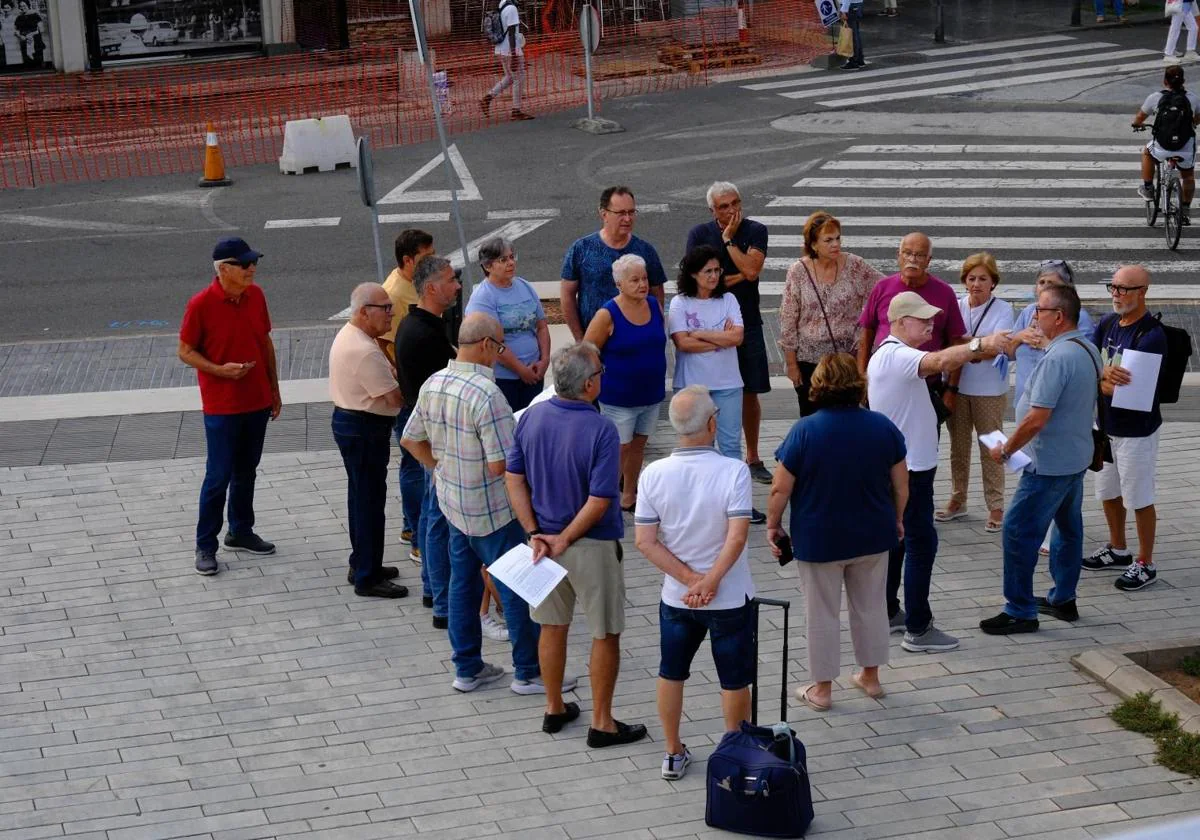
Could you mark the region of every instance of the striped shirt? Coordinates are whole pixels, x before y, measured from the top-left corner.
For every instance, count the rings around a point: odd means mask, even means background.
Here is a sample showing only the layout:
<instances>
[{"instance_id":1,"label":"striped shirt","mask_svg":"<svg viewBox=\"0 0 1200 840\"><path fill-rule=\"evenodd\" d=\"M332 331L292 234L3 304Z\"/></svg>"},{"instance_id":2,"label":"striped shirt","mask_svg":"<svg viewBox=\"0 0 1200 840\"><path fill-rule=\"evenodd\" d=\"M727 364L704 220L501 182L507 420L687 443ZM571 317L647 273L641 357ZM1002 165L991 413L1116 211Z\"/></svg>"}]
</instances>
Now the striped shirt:
<instances>
[{"instance_id":1,"label":"striped shirt","mask_svg":"<svg viewBox=\"0 0 1200 840\"><path fill-rule=\"evenodd\" d=\"M435 479L439 506L449 523L467 536L486 536L509 524L514 518L505 490L503 474L492 478L487 469L488 462L503 462L513 442L515 423L511 409L495 382L492 369L471 363L450 361L445 369L431 375L422 387L402 436L415 441L429 441L436 462Z\"/></svg>"}]
</instances>

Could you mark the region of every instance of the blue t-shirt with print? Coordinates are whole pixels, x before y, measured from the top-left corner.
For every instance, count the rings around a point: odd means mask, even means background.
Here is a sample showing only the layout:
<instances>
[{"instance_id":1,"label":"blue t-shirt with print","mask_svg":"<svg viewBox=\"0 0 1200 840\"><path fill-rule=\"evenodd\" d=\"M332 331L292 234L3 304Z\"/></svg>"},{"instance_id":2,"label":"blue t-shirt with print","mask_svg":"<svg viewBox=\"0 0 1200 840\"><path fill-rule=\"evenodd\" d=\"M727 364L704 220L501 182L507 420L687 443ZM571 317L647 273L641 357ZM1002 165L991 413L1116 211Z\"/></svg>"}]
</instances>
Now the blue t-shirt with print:
<instances>
[{"instance_id":1,"label":"blue t-shirt with print","mask_svg":"<svg viewBox=\"0 0 1200 840\"><path fill-rule=\"evenodd\" d=\"M585 332L596 312L618 293L612 273L612 266L615 261L626 254L634 254L641 257L646 263L648 280L651 287L662 286L666 281L665 272L654 246L634 235L623 248L615 249L605 245L598 232L576 240L565 254L560 277L564 280L578 283L578 309L581 326Z\"/></svg>"},{"instance_id":2,"label":"blue t-shirt with print","mask_svg":"<svg viewBox=\"0 0 1200 840\"><path fill-rule=\"evenodd\" d=\"M1167 350L1166 336L1159 323L1148 311L1137 321L1127 326L1121 326L1118 315L1114 314L1105 317L1091 334L1092 342L1099 348L1103 366L1120 366L1123 351L1129 349L1166 356ZM1158 394L1156 389L1152 410L1148 412L1111 407L1111 397L1103 396L1105 412L1105 431L1116 437L1148 437L1160 427L1162 422Z\"/></svg>"},{"instance_id":3,"label":"blue t-shirt with print","mask_svg":"<svg viewBox=\"0 0 1200 840\"><path fill-rule=\"evenodd\" d=\"M524 364L529 365L537 361L540 357L536 334L537 323L546 317L537 293L529 282L519 277L514 277L510 287L500 287L486 280L475 287L465 308L465 314L480 312L499 320L504 332L504 341L509 351ZM498 361L494 366L496 379L517 379L518 375Z\"/></svg>"},{"instance_id":4,"label":"blue t-shirt with print","mask_svg":"<svg viewBox=\"0 0 1200 840\"><path fill-rule=\"evenodd\" d=\"M1027 386L1018 403L1016 416L1020 421L1032 407L1051 409L1051 416L1043 428L1024 449L1033 461L1025 470L1042 475L1071 475L1082 472L1091 464L1093 453L1092 430L1098 384L1097 370L1100 364L1099 352L1080 331L1074 330L1058 336L1052 340L1031 375Z\"/></svg>"},{"instance_id":5,"label":"blue t-shirt with print","mask_svg":"<svg viewBox=\"0 0 1200 840\"><path fill-rule=\"evenodd\" d=\"M791 495L790 531L795 558L803 562L832 562L887 551L897 544L896 514L889 470L907 456L903 434L889 418L878 412L854 406L841 408L825 408L796 422L774 456L796 478Z\"/></svg>"}]
</instances>

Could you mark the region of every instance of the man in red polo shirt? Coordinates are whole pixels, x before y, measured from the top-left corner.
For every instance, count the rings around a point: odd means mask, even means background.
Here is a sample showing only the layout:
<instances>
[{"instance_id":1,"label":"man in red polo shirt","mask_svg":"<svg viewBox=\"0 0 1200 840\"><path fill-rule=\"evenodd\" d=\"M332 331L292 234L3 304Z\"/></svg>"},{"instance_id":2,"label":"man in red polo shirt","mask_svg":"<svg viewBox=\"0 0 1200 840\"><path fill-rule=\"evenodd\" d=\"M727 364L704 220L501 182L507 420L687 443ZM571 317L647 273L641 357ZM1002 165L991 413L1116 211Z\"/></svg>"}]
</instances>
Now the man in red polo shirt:
<instances>
[{"instance_id":1,"label":"man in red polo shirt","mask_svg":"<svg viewBox=\"0 0 1200 840\"><path fill-rule=\"evenodd\" d=\"M261 456L268 418L273 420L280 414L281 402L269 314L263 292L254 282L257 262L262 255L238 237L218 241L213 253L215 277L211 285L190 299L181 324L178 354L180 360L196 369L202 399L207 447L206 475L201 489L194 569L201 575L217 574L216 552L228 490L228 529L224 539L225 549L263 555L273 554L276 547L254 533L253 495L256 472Z\"/></svg>"}]
</instances>

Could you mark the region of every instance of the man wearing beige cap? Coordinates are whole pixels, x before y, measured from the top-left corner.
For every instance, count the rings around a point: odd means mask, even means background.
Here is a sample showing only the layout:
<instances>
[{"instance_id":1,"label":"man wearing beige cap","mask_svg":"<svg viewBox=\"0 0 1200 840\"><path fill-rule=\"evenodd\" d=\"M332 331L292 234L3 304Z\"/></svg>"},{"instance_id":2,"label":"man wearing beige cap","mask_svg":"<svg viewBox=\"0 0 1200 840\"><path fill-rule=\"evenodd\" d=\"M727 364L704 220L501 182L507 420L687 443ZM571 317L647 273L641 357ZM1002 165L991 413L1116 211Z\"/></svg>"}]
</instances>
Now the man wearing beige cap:
<instances>
[{"instance_id":1,"label":"man wearing beige cap","mask_svg":"<svg viewBox=\"0 0 1200 840\"><path fill-rule=\"evenodd\" d=\"M904 632L903 649L913 652L950 651L958 646L958 640L935 627L928 597L938 538L934 523L934 501L933 486L938 457L937 421L924 378L953 371L972 361L993 357L1005 349L1008 335L1005 331L933 352L916 349L930 339L940 308L927 302L915 292L903 291L892 298L887 311L890 333L880 344L867 365L869 407L886 415L904 433L909 474L909 498L903 517L904 540L889 553L888 604L893 632ZM905 610L900 609L898 595L903 571Z\"/></svg>"}]
</instances>

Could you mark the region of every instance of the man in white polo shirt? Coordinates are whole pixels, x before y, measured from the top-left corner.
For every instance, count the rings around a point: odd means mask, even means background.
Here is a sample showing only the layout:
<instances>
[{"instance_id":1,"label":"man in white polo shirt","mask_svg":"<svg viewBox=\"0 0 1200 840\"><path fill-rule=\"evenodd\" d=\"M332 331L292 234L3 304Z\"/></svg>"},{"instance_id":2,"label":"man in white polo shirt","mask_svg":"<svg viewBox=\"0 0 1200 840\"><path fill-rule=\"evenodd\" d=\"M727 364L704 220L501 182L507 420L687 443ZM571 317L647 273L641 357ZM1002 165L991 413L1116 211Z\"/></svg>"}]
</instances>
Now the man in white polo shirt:
<instances>
[{"instance_id":1,"label":"man in white polo shirt","mask_svg":"<svg viewBox=\"0 0 1200 840\"><path fill-rule=\"evenodd\" d=\"M669 416L681 444L669 456L646 467L639 480L635 515L636 547L665 574L660 603L660 664L657 699L666 745L661 777L670 781L682 778L692 758L679 736L684 684L699 646L708 634L721 689L721 702L726 731L734 731L750 714L750 686L754 680L754 614L750 604L755 592L745 548L750 523L752 494L749 468L743 461L723 456L714 447L718 409L705 386L693 385L680 390L670 402Z\"/></svg>"},{"instance_id":2,"label":"man in white polo shirt","mask_svg":"<svg viewBox=\"0 0 1200 840\"><path fill-rule=\"evenodd\" d=\"M974 360L993 357L1006 348L1007 330L931 353L915 349L930 339L939 308L930 304L914 292L901 292L891 300L887 313L891 333L874 352L867 367L869 407L886 415L903 433L908 454L909 499L903 515L904 539L889 555L888 606L893 632L905 632L901 647L911 652L950 651L958 646L958 640L935 627L929 601L929 589L939 539L935 528L933 484L938 460L938 438L937 421L925 378L953 371ZM901 571L903 575L905 610L898 607Z\"/></svg>"}]
</instances>

